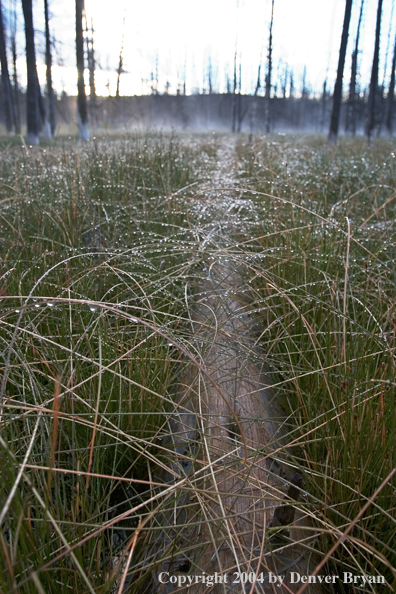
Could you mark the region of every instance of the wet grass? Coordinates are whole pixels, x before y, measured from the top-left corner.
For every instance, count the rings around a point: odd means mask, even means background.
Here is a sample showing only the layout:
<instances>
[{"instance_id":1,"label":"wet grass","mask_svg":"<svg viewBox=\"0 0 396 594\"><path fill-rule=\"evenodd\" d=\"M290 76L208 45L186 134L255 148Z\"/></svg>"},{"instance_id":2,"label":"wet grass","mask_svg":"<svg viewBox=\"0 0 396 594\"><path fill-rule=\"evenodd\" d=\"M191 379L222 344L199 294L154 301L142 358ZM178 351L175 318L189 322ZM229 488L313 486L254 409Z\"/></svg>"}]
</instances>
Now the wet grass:
<instances>
[{"instance_id":1,"label":"wet grass","mask_svg":"<svg viewBox=\"0 0 396 594\"><path fill-rule=\"evenodd\" d=\"M396 465L395 436L395 307L396 281L394 260L395 250L395 144L379 140L373 149L368 149L361 140L344 140L335 149L319 139L274 139L270 142L258 142L251 147L240 144L239 153L245 166L243 175L257 192L254 202L260 215L258 263L252 265L258 315L265 320L260 342L264 350L270 353L278 384L297 427L293 435L299 446L302 465L306 466L307 488L317 518L324 531L321 548L325 553L333 546L387 477L391 478L364 512L346 540L339 542L327 571L338 574L346 570L359 574L384 575L389 583L385 587L365 585L366 592L389 592L395 588L395 482L393 474Z\"/></svg>"},{"instance_id":2,"label":"wet grass","mask_svg":"<svg viewBox=\"0 0 396 594\"><path fill-rule=\"evenodd\" d=\"M379 140L371 150L360 140L343 140L338 147L328 147L323 139L281 136L237 144L232 191L222 192L224 208L202 184L212 177L223 138L143 135L130 138L98 139L87 146L77 146L72 139L59 140L43 148L20 147L15 141L2 141L0 220L2 413L0 439L0 592L111 592L122 571L122 558L134 550L137 525L141 534L134 556L136 565L145 569L145 543L162 500L155 489L160 467L168 463L163 441L169 431L167 423L185 354L197 356L189 342L186 308L209 258L232 257L247 273L251 314L262 328L257 342L267 355L272 381L292 421L293 461L305 476L306 507L323 534L316 547L326 554L363 510L348 536L340 542L322 573L348 571L386 576L385 586L366 584L360 592L392 592L396 585L395 514L396 497L394 477L383 486L370 506L364 507L396 466L395 372L395 143ZM212 229L229 224L229 248L210 238ZM358 592L355 587L339 584L339 592Z\"/></svg>"}]
</instances>

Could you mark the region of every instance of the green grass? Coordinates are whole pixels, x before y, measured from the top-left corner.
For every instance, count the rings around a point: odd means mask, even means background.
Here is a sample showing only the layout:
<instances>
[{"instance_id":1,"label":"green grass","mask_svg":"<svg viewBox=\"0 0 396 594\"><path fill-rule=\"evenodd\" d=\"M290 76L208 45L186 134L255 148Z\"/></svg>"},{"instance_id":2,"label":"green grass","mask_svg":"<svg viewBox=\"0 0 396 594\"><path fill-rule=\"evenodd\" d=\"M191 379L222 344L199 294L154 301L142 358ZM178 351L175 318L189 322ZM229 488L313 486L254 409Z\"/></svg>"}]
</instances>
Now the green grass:
<instances>
[{"instance_id":1,"label":"green grass","mask_svg":"<svg viewBox=\"0 0 396 594\"><path fill-rule=\"evenodd\" d=\"M127 552L140 517L147 531L135 553L137 566L144 567L150 523L161 502L145 503L155 492L156 472L168 460L162 444L184 354L192 351L186 320L186 301L193 293L205 262L227 248L204 239L217 212L203 183L211 179L222 138L145 135L97 140L86 146L62 138L40 149L21 147L13 140L2 141L0 219L1 229L0 250L2 310L0 314L2 423L0 434L0 510L5 509L0 532L0 592L111 592L121 573L120 552ZM326 554L396 465L395 436L395 230L395 142L379 140L371 150L360 140L344 140L333 148L317 137L275 136L248 144L243 137L237 144L238 186L231 199L240 200L231 215L230 247L226 254L243 266L250 286L250 307L262 330L258 341L270 360L272 380L294 424L289 437L295 462L305 476L307 496L304 503L323 533L318 547ZM380 574L386 576L386 587L366 585L360 592L392 592L396 586L395 477L385 486L329 560L326 571Z\"/></svg>"},{"instance_id":2,"label":"green grass","mask_svg":"<svg viewBox=\"0 0 396 594\"><path fill-rule=\"evenodd\" d=\"M278 141L258 143L252 147L239 146L247 180L257 192L255 199L260 221L257 230L262 255L251 269L255 276L256 304L260 317L266 319L261 340L262 347L271 354L272 364L297 428L294 433L309 480L307 486L319 523L326 530L320 547L326 552L396 465L395 436L395 308L396 280L394 264L395 242L395 145L380 141L371 151L361 141L343 140L337 148L329 147L318 139L285 139ZM389 585L382 590L365 591L392 591L395 586L395 482L394 477L383 489L352 531L350 540L338 547L330 567L332 571L349 568L353 573L385 574Z\"/></svg>"}]
</instances>

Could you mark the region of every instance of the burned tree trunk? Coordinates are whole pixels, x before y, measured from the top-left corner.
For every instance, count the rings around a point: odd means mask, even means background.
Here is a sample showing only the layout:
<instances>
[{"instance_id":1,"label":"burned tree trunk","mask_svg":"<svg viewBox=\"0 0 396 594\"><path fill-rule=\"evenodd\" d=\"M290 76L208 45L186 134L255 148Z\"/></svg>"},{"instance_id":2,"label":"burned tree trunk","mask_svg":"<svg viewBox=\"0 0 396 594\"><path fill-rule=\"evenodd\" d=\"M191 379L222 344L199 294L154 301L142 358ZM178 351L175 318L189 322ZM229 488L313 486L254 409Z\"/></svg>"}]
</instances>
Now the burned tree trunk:
<instances>
[{"instance_id":1,"label":"burned tree trunk","mask_svg":"<svg viewBox=\"0 0 396 594\"><path fill-rule=\"evenodd\" d=\"M3 21L1 0L0 1L0 57L2 78L4 95L5 111L5 123L7 132L11 133L15 123L15 119L13 106L11 85L9 75L7 57L6 51L5 34Z\"/></svg>"},{"instance_id":2,"label":"burned tree trunk","mask_svg":"<svg viewBox=\"0 0 396 594\"><path fill-rule=\"evenodd\" d=\"M90 136L88 122L88 116L87 99L85 91L84 76L84 45L82 19L83 9L83 0L76 0L76 54L78 83L78 135L80 139L89 141Z\"/></svg>"},{"instance_id":3,"label":"burned tree trunk","mask_svg":"<svg viewBox=\"0 0 396 594\"><path fill-rule=\"evenodd\" d=\"M124 72L123 67L123 53L124 39L125 17L123 19L123 31L121 41L121 45L119 57L119 63L117 71L117 78L116 95L117 99L120 95L120 78L122 73Z\"/></svg>"},{"instance_id":4,"label":"burned tree trunk","mask_svg":"<svg viewBox=\"0 0 396 594\"><path fill-rule=\"evenodd\" d=\"M393 55L392 66L387 102L386 128L389 134L392 135L393 131L393 116L394 100L395 80L396 58L396 37L395 39L394 50Z\"/></svg>"},{"instance_id":5,"label":"burned tree trunk","mask_svg":"<svg viewBox=\"0 0 396 594\"><path fill-rule=\"evenodd\" d=\"M271 18L269 30L268 60L267 65L267 69L265 91L265 129L266 133L270 133L270 104L271 96L270 98L271 90L272 62L273 40L272 35L273 27L274 5L274 0L272 0L271 14Z\"/></svg>"},{"instance_id":6,"label":"burned tree trunk","mask_svg":"<svg viewBox=\"0 0 396 594\"><path fill-rule=\"evenodd\" d=\"M233 86L233 90L232 113L232 132L235 132L236 128L237 116L237 96L236 98L237 90L237 46L235 47L234 60L234 69Z\"/></svg>"},{"instance_id":7,"label":"burned tree trunk","mask_svg":"<svg viewBox=\"0 0 396 594\"><path fill-rule=\"evenodd\" d=\"M241 132L242 120L243 122L244 115L242 111L242 97L241 92L242 72L241 61L239 64L239 81L238 86L237 107L237 133Z\"/></svg>"},{"instance_id":8,"label":"burned tree trunk","mask_svg":"<svg viewBox=\"0 0 396 594\"><path fill-rule=\"evenodd\" d=\"M48 122L44 100L42 95L37 72L37 65L36 67L36 85L37 99L37 103L39 114L39 135L45 138L51 138L52 134L51 133L49 121Z\"/></svg>"},{"instance_id":9,"label":"burned tree trunk","mask_svg":"<svg viewBox=\"0 0 396 594\"><path fill-rule=\"evenodd\" d=\"M328 92L327 91L327 77L324 81L323 86L321 102L321 113L320 130L322 133L325 126L326 114L326 108Z\"/></svg>"},{"instance_id":10,"label":"burned tree trunk","mask_svg":"<svg viewBox=\"0 0 396 594\"><path fill-rule=\"evenodd\" d=\"M250 116L250 127L249 142L251 142L256 128L257 104L257 98L258 92L261 86L261 55L260 60L258 68L258 72L254 96L249 114Z\"/></svg>"},{"instance_id":11,"label":"burned tree trunk","mask_svg":"<svg viewBox=\"0 0 396 594\"><path fill-rule=\"evenodd\" d=\"M346 127L345 125L346 132L351 132L352 136L355 136L356 132L356 88L357 66L358 51L360 32L363 10L364 0L362 0L360 10L358 25L354 50L352 54L351 75L346 118Z\"/></svg>"},{"instance_id":12,"label":"burned tree trunk","mask_svg":"<svg viewBox=\"0 0 396 594\"><path fill-rule=\"evenodd\" d=\"M27 71L27 143L33 145L39 145L39 133L40 129L38 101L38 82L36 66L36 61L34 39L33 17L32 8L32 0L22 0L22 4L25 24L26 51Z\"/></svg>"},{"instance_id":13,"label":"burned tree trunk","mask_svg":"<svg viewBox=\"0 0 396 594\"><path fill-rule=\"evenodd\" d=\"M13 15L14 21L11 40L11 45L13 64L13 72L14 94L14 106L15 128L15 133L20 135L21 131L21 123L19 103L19 89L17 73L17 67L16 65L17 61L16 38L16 14L15 10Z\"/></svg>"},{"instance_id":14,"label":"burned tree trunk","mask_svg":"<svg viewBox=\"0 0 396 594\"><path fill-rule=\"evenodd\" d=\"M329 143L337 143L342 93L342 83L346 52L352 4L352 0L346 0L346 3L344 19L341 41L337 74L333 96L333 100L329 134Z\"/></svg>"},{"instance_id":15,"label":"burned tree trunk","mask_svg":"<svg viewBox=\"0 0 396 594\"><path fill-rule=\"evenodd\" d=\"M46 73L47 91L48 107L49 121L51 136L56 136L56 124L55 105L55 101L53 89L52 84L52 59L50 39L49 25L49 21L48 0L44 0L45 24L46 56Z\"/></svg>"},{"instance_id":16,"label":"burned tree trunk","mask_svg":"<svg viewBox=\"0 0 396 594\"><path fill-rule=\"evenodd\" d=\"M91 123L93 131L95 131L97 127L98 123L98 117L97 112L98 112L96 91L95 80L95 65L94 42L94 33L93 22L91 18L91 27L90 36L88 36L88 24L86 24L87 38L87 50L88 62L89 74L90 96L89 106L90 110Z\"/></svg>"},{"instance_id":17,"label":"burned tree trunk","mask_svg":"<svg viewBox=\"0 0 396 594\"><path fill-rule=\"evenodd\" d=\"M372 140L372 133L376 124L376 97L378 90L378 81L379 59L380 31L381 27L382 5L383 0L378 0L375 42L373 60L370 85L368 104L367 138L368 136L369 145Z\"/></svg>"}]
</instances>

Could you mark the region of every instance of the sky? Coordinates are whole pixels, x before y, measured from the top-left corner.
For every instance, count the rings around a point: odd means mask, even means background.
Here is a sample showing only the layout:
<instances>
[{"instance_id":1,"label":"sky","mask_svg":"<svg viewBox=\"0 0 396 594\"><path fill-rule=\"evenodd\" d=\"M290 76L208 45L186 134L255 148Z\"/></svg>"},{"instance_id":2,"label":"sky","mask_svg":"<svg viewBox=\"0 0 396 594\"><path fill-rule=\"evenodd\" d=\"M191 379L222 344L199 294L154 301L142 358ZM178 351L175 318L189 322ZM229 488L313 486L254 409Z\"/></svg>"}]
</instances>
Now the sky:
<instances>
[{"instance_id":1,"label":"sky","mask_svg":"<svg viewBox=\"0 0 396 594\"><path fill-rule=\"evenodd\" d=\"M227 86L227 76L232 81L235 49L241 66L242 92L252 92L256 86L258 67L261 62L261 81L264 86L271 8L271 0L137 0L85 0L87 19L93 22L95 52L98 68L96 75L97 95L115 95L119 54L123 37L123 61L125 73L120 76L120 95L137 95L150 93L158 68L158 92L175 94L185 78L187 93L202 92L208 88L208 73L211 65L213 89L225 93ZM301 89L304 67L308 85L313 92L319 93L327 77L329 90L334 87L346 0L275 0L273 35L273 84L277 84L280 94L280 81L286 70L293 70L296 93ZM75 41L75 4L73 0L49 0L51 18L50 27L55 44L53 76L55 89L59 94L63 89L69 94L76 94ZM364 0L364 12L360 46L363 52L359 55L360 83L363 89L369 83L375 35L377 0ZM379 81L388 84L396 30L395 0L383 0L380 69ZM45 83L43 0L34 0L34 23L36 30L38 70L41 83ZM23 18L18 0L3 0L3 8L9 14L15 4L18 12L18 69L21 84L26 84L26 69L24 51ZM344 74L344 91L347 90L350 73L351 53L354 45L361 0L353 0L347 59Z\"/></svg>"}]
</instances>

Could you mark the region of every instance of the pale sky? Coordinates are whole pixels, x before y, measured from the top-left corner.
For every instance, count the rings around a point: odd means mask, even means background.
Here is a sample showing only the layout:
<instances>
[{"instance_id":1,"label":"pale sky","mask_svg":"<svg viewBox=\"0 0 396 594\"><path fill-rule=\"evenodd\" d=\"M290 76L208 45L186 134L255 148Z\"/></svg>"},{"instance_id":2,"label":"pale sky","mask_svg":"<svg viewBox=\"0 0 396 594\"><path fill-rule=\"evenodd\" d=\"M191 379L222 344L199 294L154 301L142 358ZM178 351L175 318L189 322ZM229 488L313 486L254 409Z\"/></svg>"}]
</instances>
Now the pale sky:
<instances>
[{"instance_id":1,"label":"pale sky","mask_svg":"<svg viewBox=\"0 0 396 594\"><path fill-rule=\"evenodd\" d=\"M98 67L96 75L97 91L98 95L108 95L108 83L111 94L115 94L118 61L122 37L124 33L124 68L127 72L121 76L120 93L124 95L149 93L151 73L155 73L158 54L159 92L164 92L166 82L170 83L169 92L174 93L181 84L185 70L187 92L200 91L206 86L209 58L212 64L212 77L214 90L225 92L227 73L232 80L235 45L242 64L242 87L244 92L251 92L255 87L260 56L262 65L262 85L264 80L268 42L271 0L105 0L85 0L88 20L92 18L95 31L94 41ZM320 92L327 72L330 88L334 86L345 6L345 0L275 0L273 38L273 85L286 66L293 69L295 89L300 90L304 65L307 70L307 81L313 90ZM68 94L76 94L75 47L75 4L73 0L50 0L51 32L56 41L56 52L54 56L54 88L59 93L64 87ZM363 51L360 57L361 85L366 86L369 81L373 51L376 17L377 0L365 0L364 18L360 46ZM396 13L392 8L395 0L384 0L381 43L380 83L383 79L387 47L389 56L385 82L389 81L391 61L396 31ZM34 0L34 22L36 30L40 83L45 84L43 22L43 0ZM349 82L351 54L355 39L361 0L354 0L353 5L344 83L345 92ZM24 55L23 20L20 14L18 43L20 80L23 84L27 77ZM15 0L3 0L3 9L8 10L15 2L19 11L20 3Z\"/></svg>"}]
</instances>

